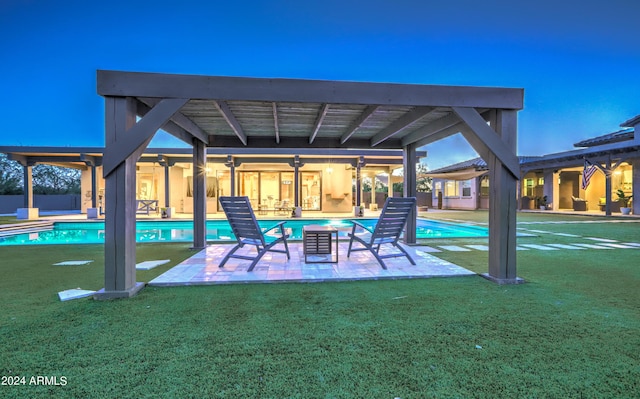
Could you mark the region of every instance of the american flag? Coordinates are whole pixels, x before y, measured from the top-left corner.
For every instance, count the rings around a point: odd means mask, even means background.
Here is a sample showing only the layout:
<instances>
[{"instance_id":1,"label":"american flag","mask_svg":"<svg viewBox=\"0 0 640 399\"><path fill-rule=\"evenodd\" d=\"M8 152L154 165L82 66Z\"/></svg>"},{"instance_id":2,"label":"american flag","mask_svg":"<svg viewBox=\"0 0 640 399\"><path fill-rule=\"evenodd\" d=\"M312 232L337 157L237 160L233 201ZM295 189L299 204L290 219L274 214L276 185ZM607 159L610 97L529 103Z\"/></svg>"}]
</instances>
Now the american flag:
<instances>
[{"instance_id":1,"label":"american flag","mask_svg":"<svg viewBox=\"0 0 640 399\"><path fill-rule=\"evenodd\" d=\"M591 177L596 173L597 167L589 162L588 160L585 160L583 173L582 176L582 181L581 185L583 190L586 190L590 182Z\"/></svg>"}]
</instances>

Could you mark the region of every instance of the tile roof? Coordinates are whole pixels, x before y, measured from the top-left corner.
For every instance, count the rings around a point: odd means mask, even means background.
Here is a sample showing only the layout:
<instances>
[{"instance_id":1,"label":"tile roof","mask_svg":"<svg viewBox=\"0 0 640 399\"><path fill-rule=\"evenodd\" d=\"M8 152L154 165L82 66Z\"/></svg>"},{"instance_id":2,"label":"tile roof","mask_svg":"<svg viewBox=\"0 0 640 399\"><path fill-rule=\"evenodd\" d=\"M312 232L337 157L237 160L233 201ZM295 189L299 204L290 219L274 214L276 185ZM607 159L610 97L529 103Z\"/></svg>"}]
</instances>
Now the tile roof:
<instances>
[{"instance_id":1,"label":"tile roof","mask_svg":"<svg viewBox=\"0 0 640 399\"><path fill-rule=\"evenodd\" d=\"M488 170L488 167L486 163L481 157L476 157L478 158L471 159L430 171L428 173L444 173L458 171L473 168L478 171L483 170ZM528 161L540 158L539 156L519 156L519 163L521 164Z\"/></svg>"},{"instance_id":2,"label":"tile roof","mask_svg":"<svg viewBox=\"0 0 640 399\"><path fill-rule=\"evenodd\" d=\"M634 128L629 128L627 129L623 129L615 132L600 136L584 140L574 144L574 147L590 147L619 142L630 140L634 138Z\"/></svg>"}]
</instances>

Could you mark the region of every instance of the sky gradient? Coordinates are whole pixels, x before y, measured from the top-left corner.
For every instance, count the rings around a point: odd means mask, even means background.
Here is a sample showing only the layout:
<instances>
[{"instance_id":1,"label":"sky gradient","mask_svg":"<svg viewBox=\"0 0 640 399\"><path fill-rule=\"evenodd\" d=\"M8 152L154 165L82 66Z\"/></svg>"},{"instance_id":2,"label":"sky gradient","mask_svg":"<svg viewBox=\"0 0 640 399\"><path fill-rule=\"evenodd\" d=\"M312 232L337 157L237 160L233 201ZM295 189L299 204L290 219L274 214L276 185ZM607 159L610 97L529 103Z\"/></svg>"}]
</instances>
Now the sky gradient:
<instances>
[{"instance_id":1,"label":"sky gradient","mask_svg":"<svg viewBox=\"0 0 640 399\"><path fill-rule=\"evenodd\" d=\"M1 109L3 124L0 133L0 145L104 146L104 100L96 94L96 69L207 75L318 79L452 85L515 87L525 89L525 108L519 112L518 155L539 155L567 150L577 141L619 130L619 123L640 114L640 41L636 19L640 13L640 0L532 1L411 1L233 1L123 1L95 2L85 1L5 0L0 3L0 81L4 90ZM477 156L463 138L458 135L428 146L428 166L432 169ZM151 146L184 145L166 135L157 135Z\"/></svg>"}]
</instances>

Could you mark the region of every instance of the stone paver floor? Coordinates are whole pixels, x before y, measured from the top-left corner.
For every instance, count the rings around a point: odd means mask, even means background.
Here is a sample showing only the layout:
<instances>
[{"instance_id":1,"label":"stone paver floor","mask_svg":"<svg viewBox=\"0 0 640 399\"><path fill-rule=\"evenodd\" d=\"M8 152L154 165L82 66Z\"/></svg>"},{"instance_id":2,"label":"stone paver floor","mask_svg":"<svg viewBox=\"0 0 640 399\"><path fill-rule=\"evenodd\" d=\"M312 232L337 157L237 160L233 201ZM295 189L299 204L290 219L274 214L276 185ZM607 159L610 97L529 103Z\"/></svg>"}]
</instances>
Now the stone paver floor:
<instances>
[{"instance_id":1,"label":"stone paver floor","mask_svg":"<svg viewBox=\"0 0 640 399\"><path fill-rule=\"evenodd\" d=\"M302 242L289 242L291 259L287 260L285 254L270 252L264 255L252 272L247 272L250 261L231 258L223 268L217 267L225 253L232 248L232 244L219 244L211 245L148 283L153 286L204 285L238 283L313 282L413 278L447 277L477 275L475 273L423 251L420 246L405 247L417 263L414 267L404 256L385 260L388 270L383 269L368 250L353 253L347 258L348 241L339 241L339 263L305 263ZM255 248L246 246L235 253L239 254L255 255Z\"/></svg>"}]
</instances>

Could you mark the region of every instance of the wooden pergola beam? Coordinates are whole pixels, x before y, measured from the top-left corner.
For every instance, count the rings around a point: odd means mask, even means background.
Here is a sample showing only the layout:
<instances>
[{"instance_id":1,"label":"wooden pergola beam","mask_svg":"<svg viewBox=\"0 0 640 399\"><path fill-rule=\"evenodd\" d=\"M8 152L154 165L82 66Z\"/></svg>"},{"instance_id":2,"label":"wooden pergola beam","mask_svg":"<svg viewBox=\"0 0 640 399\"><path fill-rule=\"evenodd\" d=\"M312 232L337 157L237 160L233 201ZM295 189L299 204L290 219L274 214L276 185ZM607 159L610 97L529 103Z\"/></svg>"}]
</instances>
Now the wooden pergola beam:
<instances>
[{"instance_id":1,"label":"wooden pergola beam","mask_svg":"<svg viewBox=\"0 0 640 399\"><path fill-rule=\"evenodd\" d=\"M429 137L434 135L459 123L461 119L454 113L450 113L450 114L439 119L402 137L401 142L402 146L406 146L414 143L419 147L428 144L433 141L443 138L444 137L437 138L430 141Z\"/></svg>"},{"instance_id":2,"label":"wooden pergola beam","mask_svg":"<svg viewBox=\"0 0 640 399\"><path fill-rule=\"evenodd\" d=\"M436 108L432 107L417 107L412 110L400 118L396 120L387 127L371 138L370 143L372 147L374 147L383 142L393 137L405 129L409 127L430 113Z\"/></svg>"},{"instance_id":3,"label":"wooden pergola beam","mask_svg":"<svg viewBox=\"0 0 640 399\"><path fill-rule=\"evenodd\" d=\"M103 96L177 98L190 98L233 101L299 102L374 105L386 104L391 105L451 107L455 106L484 108L523 109L523 89L484 87L427 85L335 81L325 81L294 79L273 79L169 74L97 70L97 92Z\"/></svg>"},{"instance_id":4,"label":"wooden pergola beam","mask_svg":"<svg viewBox=\"0 0 640 399\"><path fill-rule=\"evenodd\" d=\"M214 105L221 114L236 135L245 146L247 145L247 137L242 127L231 110L226 101L214 101ZM208 141L202 141L205 143Z\"/></svg>"},{"instance_id":5,"label":"wooden pergola beam","mask_svg":"<svg viewBox=\"0 0 640 399\"><path fill-rule=\"evenodd\" d=\"M108 144L103 159L103 173L106 178L116 167L141 149L144 150L155 133L159 129L185 104L187 103L188 99L177 99L174 98L162 100L124 134L118 135L118 140Z\"/></svg>"},{"instance_id":6,"label":"wooden pergola beam","mask_svg":"<svg viewBox=\"0 0 640 399\"><path fill-rule=\"evenodd\" d=\"M369 117L375 113L379 106L373 105L369 105L365 109L355 121L347 128L345 132L340 139L340 143L343 144L356 132Z\"/></svg>"},{"instance_id":7,"label":"wooden pergola beam","mask_svg":"<svg viewBox=\"0 0 640 399\"><path fill-rule=\"evenodd\" d=\"M173 135L177 138L189 144L192 142L192 136L205 143L208 143L208 135L197 125L190 119L180 112L176 112L172 117L162 128L164 130ZM147 108L139 106L138 110L140 115L143 116L160 101L159 99L153 98L138 98L139 104L144 104Z\"/></svg>"},{"instance_id":8,"label":"wooden pergola beam","mask_svg":"<svg viewBox=\"0 0 640 399\"><path fill-rule=\"evenodd\" d=\"M329 104L323 104L316 118L312 132L309 138L309 144L313 143L316 137L324 119L326 116L329 109Z\"/></svg>"},{"instance_id":9,"label":"wooden pergola beam","mask_svg":"<svg viewBox=\"0 0 640 399\"><path fill-rule=\"evenodd\" d=\"M277 104L274 102L272 102L272 109L274 121L275 140L278 145L280 142L280 133L279 128L278 115Z\"/></svg>"},{"instance_id":10,"label":"wooden pergola beam","mask_svg":"<svg viewBox=\"0 0 640 399\"><path fill-rule=\"evenodd\" d=\"M510 172L514 176L518 178L520 174L520 168L519 161L514 151L510 150L507 145L494 130L490 127L479 113L474 108L457 107L453 107L453 111L461 118L470 129L463 131L463 135L476 151L486 160L489 153L493 153Z\"/></svg>"}]
</instances>

